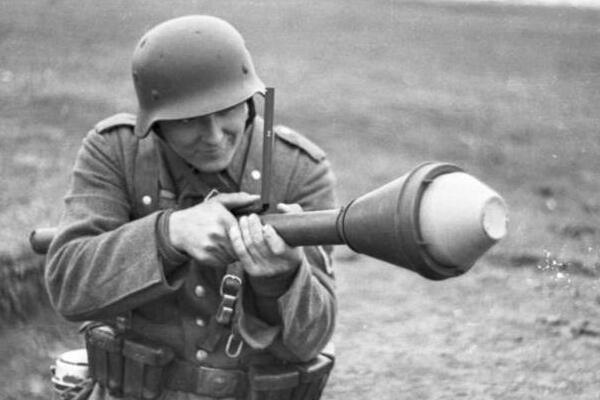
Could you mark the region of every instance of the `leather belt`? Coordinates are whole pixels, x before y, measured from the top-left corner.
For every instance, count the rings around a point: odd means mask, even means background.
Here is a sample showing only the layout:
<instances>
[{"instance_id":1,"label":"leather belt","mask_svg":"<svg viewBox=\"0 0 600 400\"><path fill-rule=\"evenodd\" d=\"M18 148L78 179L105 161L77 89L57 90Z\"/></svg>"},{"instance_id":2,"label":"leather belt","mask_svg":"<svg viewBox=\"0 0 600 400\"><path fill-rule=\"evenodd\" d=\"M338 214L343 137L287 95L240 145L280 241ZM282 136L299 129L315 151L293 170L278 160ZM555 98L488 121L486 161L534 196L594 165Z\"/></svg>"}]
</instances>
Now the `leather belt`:
<instances>
[{"instance_id":1,"label":"leather belt","mask_svg":"<svg viewBox=\"0 0 600 400\"><path fill-rule=\"evenodd\" d=\"M232 369L220 369L195 365L189 362L176 359L169 364L165 372L165 387L169 389L211 397L221 398L224 397L233 397L242 398L246 396L248 389L248 384L247 375L244 371Z\"/></svg>"}]
</instances>

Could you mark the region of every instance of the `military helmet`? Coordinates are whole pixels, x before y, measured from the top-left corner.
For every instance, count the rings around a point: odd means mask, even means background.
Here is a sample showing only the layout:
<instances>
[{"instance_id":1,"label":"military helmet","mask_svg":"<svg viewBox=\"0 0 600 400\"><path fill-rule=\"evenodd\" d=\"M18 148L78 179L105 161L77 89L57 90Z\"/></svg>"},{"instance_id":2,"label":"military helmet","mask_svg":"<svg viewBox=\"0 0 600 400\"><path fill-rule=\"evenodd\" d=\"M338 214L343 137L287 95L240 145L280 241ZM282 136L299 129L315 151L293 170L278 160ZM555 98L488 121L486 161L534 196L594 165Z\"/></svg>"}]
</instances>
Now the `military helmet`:
<instances>
[{"instance_id":1,"label":"military helmet","mask_svg":"<svg viewBox=\"0 0 600 400\"><path fill-rule=\"evenodd\" d=\"M202 15L191 15L177 18L161 23L146 33L139 42L134 51L132 63L132 73L139 106L135 132L138 137L146 136L154 123L161 120L185 119L213 113L233 106L250 98L257 93L264 93L265 86L256 73L252 60L241 35L231 24L217 17Z\"/></svg>"}]
</instances>

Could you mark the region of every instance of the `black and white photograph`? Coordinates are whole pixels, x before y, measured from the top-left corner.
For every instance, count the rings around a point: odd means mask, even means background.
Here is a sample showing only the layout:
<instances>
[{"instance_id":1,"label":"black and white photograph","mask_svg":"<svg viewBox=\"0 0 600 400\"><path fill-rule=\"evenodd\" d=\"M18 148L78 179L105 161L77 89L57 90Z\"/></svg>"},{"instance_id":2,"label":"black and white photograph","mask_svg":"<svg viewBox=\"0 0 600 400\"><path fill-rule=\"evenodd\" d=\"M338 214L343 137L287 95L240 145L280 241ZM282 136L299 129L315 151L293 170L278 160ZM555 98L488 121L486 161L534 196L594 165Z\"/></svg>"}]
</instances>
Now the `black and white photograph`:
<instances>
[{"instance_id":1,"label":"black and white photograph","mask_svg":"<svg viewBox=\"0 0 600 400\"><path fill-rule=\"evenodd\" d=\"M0 0L0 400L67 400L538 400L600 399L600 0L331 0L313 1L237 0Z\"/></svg>"}]
</instances>

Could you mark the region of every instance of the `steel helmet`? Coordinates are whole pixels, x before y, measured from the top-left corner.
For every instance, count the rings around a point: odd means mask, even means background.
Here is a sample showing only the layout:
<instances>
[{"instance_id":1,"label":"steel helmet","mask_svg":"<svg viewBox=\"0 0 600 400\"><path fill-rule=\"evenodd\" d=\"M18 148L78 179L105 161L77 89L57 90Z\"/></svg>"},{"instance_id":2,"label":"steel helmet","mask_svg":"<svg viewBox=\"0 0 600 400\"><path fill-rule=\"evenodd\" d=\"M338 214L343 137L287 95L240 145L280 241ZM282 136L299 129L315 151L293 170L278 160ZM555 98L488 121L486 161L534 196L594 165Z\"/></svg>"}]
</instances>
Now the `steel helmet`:
<instances>
[{"instance_id":1,"label":"steel helmet","mask_svg":"<svg viewBox=\"0 0 600 400\"><path fill-rule=\"evenodd\" d=\"M233 26L220 18L203 15L191 15L177 18L161 23L146 33L139 42L133 54L132 71L139 106L135 130L136 136L145 137L155 122L163 120L185 119L213 113L240 103L258 93L264 93L265 86L256 73L252 60L241 35Z\"/></svg>"}]
</instances>

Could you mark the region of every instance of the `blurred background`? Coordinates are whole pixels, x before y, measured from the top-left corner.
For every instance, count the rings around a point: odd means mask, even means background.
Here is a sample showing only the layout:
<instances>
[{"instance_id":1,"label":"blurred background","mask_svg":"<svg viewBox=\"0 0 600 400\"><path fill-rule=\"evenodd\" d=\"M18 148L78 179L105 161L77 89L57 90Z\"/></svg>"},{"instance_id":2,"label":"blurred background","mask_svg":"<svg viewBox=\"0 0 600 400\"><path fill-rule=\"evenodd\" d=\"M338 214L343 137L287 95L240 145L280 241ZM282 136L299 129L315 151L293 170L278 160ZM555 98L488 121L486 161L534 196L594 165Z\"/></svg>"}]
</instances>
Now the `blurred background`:
<instances>
[{"instance_id":1,"label":"blurred background","mask_svg":"<svg viewBox=\"0 0 600 400\"><path fill-rule=\"evenodd\" d=\"M600 390L600 295L598 280L600 272L600 145L598 140L600 87L600 8L591 0L569 8L566 0L552 7L531 5L542 1L505 2L321 0L180 1L0 0L0 312L0 399L46 399L50 393L49 366L58 353L83 345L76 325L64 322L49 306L42 281L43 258L32 253L26 240L32 228L56 225L74 156L85 134L98 121L116 112L135 112L135 97L130 77L130 58L135 44L145 31L168 18L195 13L217 15L229 21L242 32L264 83L276 88L276 123L286 124L308 136L326 150L337 174L341 204L399 176L425 160L452 161L502 193L510 208L509 235L464 276L445 282L430 282L410 272L356 254L345 248L338 249L335 256L340 310L336 336L337 364L325 394L326 399L498 399L596 399Z\"/></svg>"}]
</instances>

